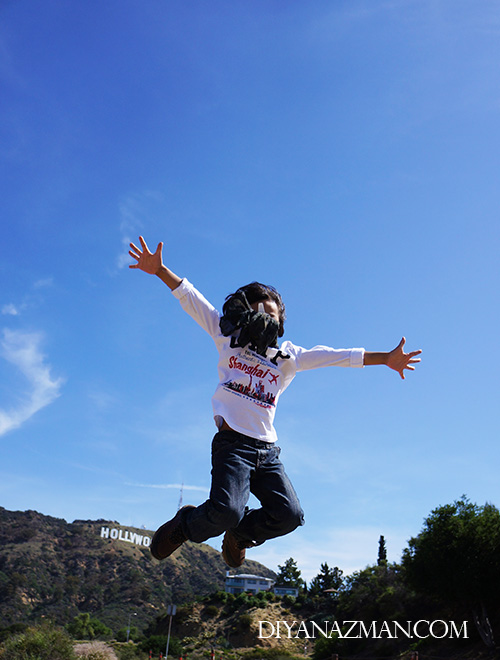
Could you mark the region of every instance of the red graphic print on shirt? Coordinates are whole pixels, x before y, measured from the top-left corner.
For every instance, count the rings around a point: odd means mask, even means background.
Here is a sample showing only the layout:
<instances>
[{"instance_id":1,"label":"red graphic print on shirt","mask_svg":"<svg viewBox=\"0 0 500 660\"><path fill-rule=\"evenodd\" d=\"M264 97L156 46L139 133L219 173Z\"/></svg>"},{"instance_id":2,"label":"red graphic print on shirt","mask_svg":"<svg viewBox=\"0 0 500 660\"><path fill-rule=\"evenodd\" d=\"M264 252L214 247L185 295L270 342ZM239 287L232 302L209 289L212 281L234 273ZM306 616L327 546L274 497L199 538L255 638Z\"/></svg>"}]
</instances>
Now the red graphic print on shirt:
<instances>
[{"instance_id":1,"label":"red graphic print on shirt","mask_svg":"<svg viewBox=\"0 0 500 660\"><path fill-rule=\"evenodd\" d=\"M278 381L280 374L273 371L260 357L245 350L243 361L241 354L233 355L229 358L228 364L229 368L235 372L234 377L223 383L223 387L237 394L247 397L252 400L258 405L264 407L275 407L276 394L268 390L269 386L274 385L274 389L278 390Z\"/></svg>"}]
</instances>

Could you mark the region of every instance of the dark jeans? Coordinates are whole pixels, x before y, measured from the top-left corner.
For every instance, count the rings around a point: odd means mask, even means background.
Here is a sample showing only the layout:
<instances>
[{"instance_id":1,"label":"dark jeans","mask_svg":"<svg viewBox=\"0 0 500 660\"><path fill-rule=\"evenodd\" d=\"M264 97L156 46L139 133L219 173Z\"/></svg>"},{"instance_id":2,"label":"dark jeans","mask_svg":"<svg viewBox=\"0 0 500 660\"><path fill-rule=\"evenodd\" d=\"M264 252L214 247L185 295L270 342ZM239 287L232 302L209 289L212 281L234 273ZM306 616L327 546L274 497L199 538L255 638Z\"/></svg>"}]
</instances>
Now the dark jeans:
<instances>
[{"instance_id":1,"label":"dark jeans","mask_svg":"<svg viewBox=\"0 0 500 660\"><path fill-rule=\"evenodd\" d=\"M294 489L279 458L280 450L275 444L257 440L231 430L224 430L215 434L212 445L212 483L209 499L198 507L186 510L183 521L183 529L188 539L199 543L219 535L229 529L249 546L258 545L269 539L284 535L304 524L303 512ZM247 509L247 503L251 492L262 503L259 509Z\"/></svg>"}]
</instances>

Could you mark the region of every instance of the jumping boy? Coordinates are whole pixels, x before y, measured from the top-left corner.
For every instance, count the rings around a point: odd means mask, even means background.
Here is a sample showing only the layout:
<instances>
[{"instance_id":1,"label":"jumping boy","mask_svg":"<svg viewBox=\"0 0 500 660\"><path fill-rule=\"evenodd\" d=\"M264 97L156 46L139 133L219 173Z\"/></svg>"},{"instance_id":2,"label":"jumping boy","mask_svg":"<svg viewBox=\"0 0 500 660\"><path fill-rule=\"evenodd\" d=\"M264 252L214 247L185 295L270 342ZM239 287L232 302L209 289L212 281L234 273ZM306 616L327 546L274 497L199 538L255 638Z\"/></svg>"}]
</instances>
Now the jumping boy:
<instances>
[{"instance_id":1,"label":"jumping boy","mask_svg":"<svg viewBox=\"0 0 500 660\"><path fill-rule=\"evenodd\" d=\"M222 555L227 565L237 568L244 562L246 549L259 545L270 539L290 533L305 522L298 498L279 458L280 450L273 422L279 397L299 371L328 366L361 367L365 365L386 365L404 377L404 370L413 370L421 350L404 353L405 338L393 351L373 353L360 348L336 349L323 346L305 349L285 340L279 347L276 339L284 334L285 308L279 293L272 287L253 282L227 297L221 315L187 279L180 278L162 263L163 243L159 243L155 253L150 252L144 239L140 237L141 249L131 242L129 254L138 262L129 266L157 276L171 289L183 308L213 338L219 353L218 371L219 381L212 402L217 431L212 442L212 480L209 499L199 506L184 506L154 533L150 548L153 556L160 560L169 556L187 540L199 543L224 533ZM247 504L251 492L261 504L260 508L248 509Z\"/></svg>"}]
</instances>

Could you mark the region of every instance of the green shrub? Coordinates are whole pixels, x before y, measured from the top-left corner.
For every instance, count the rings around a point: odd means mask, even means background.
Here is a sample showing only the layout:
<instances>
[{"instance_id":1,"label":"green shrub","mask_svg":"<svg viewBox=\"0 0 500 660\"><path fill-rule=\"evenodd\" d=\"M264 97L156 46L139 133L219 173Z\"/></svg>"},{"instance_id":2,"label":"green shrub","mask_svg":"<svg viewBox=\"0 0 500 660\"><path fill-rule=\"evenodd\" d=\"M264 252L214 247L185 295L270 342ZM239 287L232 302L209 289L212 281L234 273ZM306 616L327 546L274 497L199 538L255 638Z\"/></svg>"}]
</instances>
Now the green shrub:
<instances>
[{"instance_id":1,"label":"green shrub","mask_svg":"<svg viewBox=\"0 0 500 660\"><path fill-rule=\"evenodd\" d=\"M65 631L50 624L44 624L27 628L24 632L10 637L0 647L0 660L74 660L76 657L73 650L73 643L70 637Z\"/></svg>"},{"instance_id":2,"label":"green shrub","mask_svg":"<svg viewBox=\"0 0 500 660\"><path fill-rule=\"evenodd\" d=\"M209 600L222 603L226 603L228 599L229 594L224 591L220 590L210 595Z\"/></svg>"},{"instance_id":3,"label":"green shrub","mask_svg":"<svg viewBox=\"0 0 500 660\"><path fill-rule=\"evenodd\" d=\"M265 605L268 601L268 592L264 591L259 591L254 597L259 607L265 606Z\"/></svg>"},{"instance_id":4,"label":"green shrub","mask_svg":"<svg viewBox=\"0 0 500 660\"><path fill-rule=\"evenodd\" d=\"M126 644L116 649L116 653L118 654L119 660L144 660L145 656L139 647L133 644Z\"/></svg>"},{"instance_id":5,"label":"green shrub","mask_svg":"<svg viewBox=\"0 0 500 660\"><path fill-rule=\"evenodd\" d=\"M143 651L147 652L151 651L153 655L157 657L160 652L164 653L166 649L167 639L168 635L153 635L141 642L140 647ZM169 655L180 657L183 654L183 646L177 638L171 636L169 642Z\"/></svg>"},{"instance_id":6,"label":"green shrub","mask_svg":"<svg viewBox=\"0 0 500 660\"><path fill-rule=\"evenodd\" d=\"M204 612L207 616L212 617L216 616L219 612L219 608L215 605L212 605L212 604L205 607Z\"/></svg>"},{"instance_id":7,"label":"green shrub","mask_svg":"<svg viewBox=\"0 0 500 660\"><path fill-rule=\"evenodd\" d=\"M140 632L136 626L131 626L130 628L126 627L120 629L116 634L116 640L120 642L137 641L141 636Z\"/></svg>"},{"instance_id":8,"label":"green shrub","mask_svg":"<svg viewBox=\"0 0 500 660\"><path fill-rule=\"evenodd\" d=\"M238 622L240 629L245 630L249 630L251 626L253 619L251 615L247 614L243 614L238 617Z\"/></svg>"},{"instance_id":9,"label":"green shrub","mask_svg":"<svg viewBox=\"0 0 500 660\"><path fill-rule=\"evenodd\" d=\"M28 624L22 623L15 623L8 627L0 630L0 644L5 640L12 636L16 634L24 633L28 627Z\"/></svg>"},{"instance_id":10,"label":"green shrub","mask_svg":"<svg viewBox=\"0 0 500 660\"><path fill-rule=\"evenodd\" d=\"M237 595L234 602L237 607L246 606L248 606L249 598L250 598L248 594L243 592Z\"/></svg>"}]
</instances>

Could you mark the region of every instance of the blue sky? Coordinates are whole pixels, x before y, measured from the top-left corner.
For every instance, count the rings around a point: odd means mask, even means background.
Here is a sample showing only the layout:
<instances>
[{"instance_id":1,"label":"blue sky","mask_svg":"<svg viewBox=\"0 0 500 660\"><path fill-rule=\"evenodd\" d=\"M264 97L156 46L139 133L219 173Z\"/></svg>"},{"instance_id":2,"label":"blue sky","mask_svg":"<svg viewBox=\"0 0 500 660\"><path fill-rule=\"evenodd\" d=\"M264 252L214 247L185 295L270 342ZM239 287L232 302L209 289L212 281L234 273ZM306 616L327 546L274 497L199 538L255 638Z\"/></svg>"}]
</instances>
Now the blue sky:
<instances>
[{"instance_id":1,"label":"blue sky","mask_svg":"<svg viewBox=\"0 0 500 660\"><path fill-rule=\"evenodd\" d=\"M254 278L277 286L287 306L285 337L300 345L364 346L369 350L391 350L405 334L408 349L423 349L422 362L404 381L386 368L326 369L299 374L280 401L276 422L284 462L306 512L306 525L289 536L269 542L248 554L273 569L293 556L307 581L317 574L323 561L349 573L376 561L379 535L386 536L389 559L396 561L431 509L467 494L472 501L500 505L496 348L498 327L500 168L500 6L485 0L222 1L98 0L24 0L0 3L0 212L3 248L0 263L0 505L13 510L33 509L68 520L103 518L154 530L176 511L182 482L184 503L201 504L209 488L209 452L214 429L210 400L216 381L216 352L211 340L182 310L161 281L129 268L128 243L142 233L152 247L163 240L165 262L179 275L186 276L219 308L227 294Z\"/></svg>"}]
</instances>

